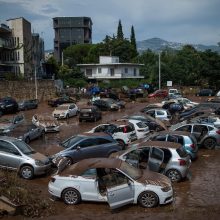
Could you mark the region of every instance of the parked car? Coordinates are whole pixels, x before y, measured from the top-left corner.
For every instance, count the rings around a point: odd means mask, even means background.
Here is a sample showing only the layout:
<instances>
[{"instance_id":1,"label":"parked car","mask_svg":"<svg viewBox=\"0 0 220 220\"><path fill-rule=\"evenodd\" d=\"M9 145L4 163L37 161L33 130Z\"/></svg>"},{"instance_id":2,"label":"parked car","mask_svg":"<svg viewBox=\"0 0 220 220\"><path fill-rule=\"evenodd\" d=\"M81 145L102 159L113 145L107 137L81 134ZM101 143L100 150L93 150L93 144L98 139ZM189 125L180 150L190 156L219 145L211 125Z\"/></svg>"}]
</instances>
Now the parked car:
<instances>
[{"instance_id":1,"label":"parked car","mask_svg":"<svg viewBox=\"0 0 220 220\"><path fill-rule=\"evenodd\" d=\"M146 113L145 112L151 109L160 108L162 108L163 104L161 103L151 103L153 104L149 104L140 110L140 112Z\"/></svg>"},{"instance_id":2,"label":"parked car","mask_svg":"<svg viewBox=\"0 0 220 220\"><path fill-rule=\"evenodd\" d=\"M10 97L4 97L6 98L1 98L0 101L0 116L4 114L13 113L17 113L18 111L18 104L15 99L14 99Z\"/></svg>"},{"instance_id":3,"label":"parked car","mask_svg":"<svg viewBox=\"0 0 220 220\"><path fill-rule=\"evenodd\" d=\"M35 114L32 118L32 123L38 127L42 127L43 128L45 132L56 132L60 131L60 125L59 123L53 116L45 114Z\"/></svg>"},{"instance_id":4,"label":"parked car","mask_svg":"<svg viewBox=\"0 0 220 220\"><path fill-rule=\"evenodd\" d=\"M99 99L92 102L92 106L93 105L99 108L100 110L105 111L116 111L120 109L119 105L117 104L111 99L103 98L105 99Z\"/></svg>"},{"instance_id":5,"label":"parked car","mask_svg":"<svg viewBox=\"0 0 220 220\"><path fill-rule=\"evenodd\" d=\"M196 96L214 96L215 94L215 92L211 89L201 89L197 94L196 92Z\"/></svg>"},{"instance_id":6,"label":"parked car","mask_svg":"<svg viewBox=\"0 0 220 220\"><path fill-rule=\"evenodd\" d=\"M36 152L28 145L24 142L15 138L11 137L4 136L0 136L0 167L8 169L17 171L20 176L25 179L31 179L36 175L40 175L44 174L49 171L51 167L51 163L50 161L47 157L40 153Z\"/></svg>"},{"instance_id":7,"label":"parked car","mask_svg":"<svg viewBox=\"0 0 220 220\"><path fill-rule=\"evenodd\" d=\"M124 119L129 119L129 120L131 119L138 120L143 122L148 126L150 131L160 131L166 129L164 130L168 129L162 125L161 126L161 121L157 120L154 118L148 115L128 115L130 116L125 116L121 118Z\"/></svg>"},{"instance_id":8,"label":"parked car","mask_svg":"<svg viewBox=\"0 0 220 220\"><path fill-rule=\"evenodd\" d=\"M36 109L38 106L38 101L35 99L31 100L23 100L18 102L19 110L23 110Z\"/></svg>"},{"instance_id":9,"label":"parked car","mask_svg":"<svg viewBox=\"0 0 220 220\"><path fill-rule=\"evenodd\" d=\"M111 135L104 133L83 133L69 138L60 143L62 150L56 154L50 157L55 165L57 165L62 158L65 157L68 159L68 164L72 164L77 162L80 160L88 158L97 157L108 157L111 153L116 152L122 149L121 147L115 139L113 139Z\"/></svg>"},{"instance_id":10,"label":"parked car","mask_svg":"<svg viewBox=\"0 0 220 220\"><path fill-rule=\"evenodd\" d=\"M5 135L10 132L18 126L23 123L25 119L23 114L20 114L16 115L12 117L6 117L0 118L0 135Z\"/></svg>"},{"instance_id":11,"label":"parked car","mask_svg":"<svg viewBox=\"0 0 220 220\"><path fill-rule=\"evenodd\" d=\"M191 119L190 122L195 123L202 123L214 125L215 127L220 128L220 118L218 117L216 116L218 115L213 114L215 115L208 114L204 114L202 115Z\"/></svg>"},{"instance_id":12,"label":"parked car","mask_svg":"<svg viewBox=\"0 0 220 220\"><path fill-rule=\"evenodd\" d=\"M133 125L133 124L130 123L125 121L121 122L118 122L116 121L112 123L101 124L93 128L89 131L87 132L90 133L105 132L109 134L119 143L123 150L129 143L130 143L138 139L137 138L137 137L135 129Z\"/></svg>"},{"instance_id":13,"label":"parked car","mask_svg":"<svg viewBox=\"0 0 220 220\"><path fill-rule=\"evenodd\" d=\"M196 138L192 134L188 132L178 131L160 131L162 132L154 133L146 138L147 140L156 141L165 141L178 143L182 145L184 149L189 155L191 159L191 160L195 160L198 156L198 149L197 142Z\"/></svg>"},{"instance_id":14,"label":"parked car","mask_svg":"<svg viewBox=\"0 0 220 220\"><path fill-rule=\"evenodd\" d=\"M53 117L59 119L69 119L67 118L72 117L78 115L79 109L77 105L75 104L62 104L57 107L56 108L52 113Z\"/></svg>"},{"instance_id":15,"label":"parked car","mask_svg":"<svg viewBox=\"0 0 220 220\"><path fill-rule=\"evenodd\" d=\"M168 91L168 96L172 95L179 92L178 89L172 88L171 87Z\"/></svg>"},{"instance_id":16,"label":"parked car","mask_svg":"<svg viewBox=\"0 0 220 220\"><path fill-rule=\"evenodd\" d=\"M144 112L152 117L159 119L163 121L168 121L172 119L172 117L169 111L165 109L155 108L157 109L151 109Z\"/></svg>"},{"instance_id":17,"label":"parked car","mask_svg":"<svg viewBox=\"0 0 220 220\"><path fill-rule=\"evenodd\" d=\"M188 155L184 149L180 144L169 142L151 141L147 141L138 144L129 148L125 151L121 151L113 154L110 157L120 158L135 167L143 169L148 169L155 172L159 172L165 175L170 178L174 182L178 182L186 178L190 174L189 170L191 163L191 161Z\"/></svg>"},{"instance_id":18,"label":"parked car","mask_svg":"<svg viewBox=\"0 0 220 220\"><path fill-rule=\"evenodd\" d=\"M171 114L174 114L178 112L182 112L184 109L183 103L182 105L181 103L170 100L171 101L168 101L165 103L164 104L162 107L163 109L167 109Z\"/></svg>"},{"instance_id":19,"label":"parked car","mask_svg":"<svg viewBox=\"0 0 220 220\"><path fill-rule=\"evenodd\" d=\"M174 129L174 130L179 131L186 131L192 133L196 138L199 146L204 147L208 149L213 149L216 147L214 146L220 145L220 130L214 126L212 125L196 123L189 123L187 124L182 125L178 126L178 124Z\"/></svg>"},{"instance_id":20,"label":"parked car","mask_svg":"<svg viewBox=\"0 0 220 220\"><path fill-rule=\"evenodd\" d=\"M115 209L128 204L135 204L139 203L142 207L147 208L155 207L155 206L169 203L173 201L173 191L171 182L166 176L147 170L140 170L119 159L109 158L92 158L83 160L69 167L59 174L51 177L48 187L49 193L54 197L62 199L67 205L75 205L83 201L106 202L109 204L111 209Z\"/></svg>"},{"instance_id":21,"label":"parked car","mask_svg":"<svg viewBox=\"0 0 220 220\"><path fill-rule=\"evenodd\" d=\"M183 104L185 109L191 108L196 106L200 104L198 102L194 102L187 98L181 97L183 98L179 98L175 99L180 103Z\"/></svg>"},{"instance_id":22,"label":"parked car","mask_svg":"<svg viewBox=\"0 0 220 220\"><path fill-rule=\"evenodd\" d=\"M86 121L92 121L96 122L98 120L102 119L102 113L98 107L94 106L86 106L88 107L83 107L80 109L79 118L79 122Z\"/></svg>"},{"instance_id":23,"label":"parked car","mask_svg":"<svg viewBox=\"0 0 220 220\"><path fill-rule=\"evenodd\" d=\"M158 98L156 97L160 98L164 98L168 96L168 92L165 90L156 90L156 91L148 95L148 98Z\"/></svg>"},{"instance_id":24,"label":"parked car","mask_svg":"<svg viewBox=\"0 0 220 220\"><path fill-rule=\"evenodd\" d=\"M75 103L76 101L76 100L68 96L63 96L65 97L62 97L54 99L48 100L48 105L50 105L52 107L57 107L59 105L67 103Z\"/></svg>"}]
</instances>

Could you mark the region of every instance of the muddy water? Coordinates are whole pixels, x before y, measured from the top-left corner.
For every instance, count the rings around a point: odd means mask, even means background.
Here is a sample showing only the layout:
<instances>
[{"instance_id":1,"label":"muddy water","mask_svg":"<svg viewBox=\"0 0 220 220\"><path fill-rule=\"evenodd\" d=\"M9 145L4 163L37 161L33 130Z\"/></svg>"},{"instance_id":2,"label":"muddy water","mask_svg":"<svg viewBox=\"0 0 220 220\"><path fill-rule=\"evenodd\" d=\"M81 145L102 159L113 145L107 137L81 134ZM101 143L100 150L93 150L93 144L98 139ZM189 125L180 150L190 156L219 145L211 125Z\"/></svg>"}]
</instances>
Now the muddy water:
<instances>
[{"instance_id":1,"label":"muddy water","mask_svg":"<svg viewBox=\"0 0 220 220\"><path fill-rule=\"evenodd\" d=\"M82 204L75 206L67 206L61 201L54 201L55 213L51 216L46 217L43 219L123 219L127 218L132 219L207 219L219 219L220 209L220 177L219 173L220 161L220 149L210 150L200 149L199 153L199 157L196 161L192 163L191 169L192 175L190 179L180 183L174 184L175 200L172 204L154 208L152 209L146 209L142 208L137 205L130 205L122 208L116 211L111 211L106 203L95 203L83 202ZM95 123L85 122L79 124L77 116L67 120L69 121L62 121L61 131L57 133L46 134L45 138L34 141L29 144L37 151L50 155L62 149L58 148L58 142L73 135L89 130L98 124L117 119L127 114L138 113L140 109L146 105L146 103L135 103L128 103L125 110L122 110L118 112L104 112L102 121L99 121ZM44 176L28 181L31 187L35 187L40 189L42 198L49 198L47 187L50 177L51 176ZM23 113L29 121L34 113L52 112L53 108L48 107L46 103L40 105L37 110L31 110ZM17 216L12 219L24 219ZM85 104L79 102L79 106Z\"/></svg>"}]
</instances>

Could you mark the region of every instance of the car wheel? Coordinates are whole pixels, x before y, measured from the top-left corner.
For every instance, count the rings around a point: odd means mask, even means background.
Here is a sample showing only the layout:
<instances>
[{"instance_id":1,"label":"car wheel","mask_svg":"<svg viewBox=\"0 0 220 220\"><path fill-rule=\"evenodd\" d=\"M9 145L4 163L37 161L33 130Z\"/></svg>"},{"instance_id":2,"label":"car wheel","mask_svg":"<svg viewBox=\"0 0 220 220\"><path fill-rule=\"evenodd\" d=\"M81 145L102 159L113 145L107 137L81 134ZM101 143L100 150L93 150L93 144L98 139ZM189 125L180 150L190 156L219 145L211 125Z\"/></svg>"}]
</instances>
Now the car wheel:
<instances>
[{"instance_id":1,"label":"car wheel","mask_svg":"<svg viewBox=\"0 0 220 220\"><path fill-rule=\"evenodd\" d=\"M158 198L157 194L151 191L145 191L141 193L138 197L138 201L141 206L145 208L149 208L157 206L159 202L159 198Z\"/></svg>"},{"instance_id":2,"label":"car wheel","mask_svg":"<svg viewBox=\"0 0 220 220\"><path fill-rule=\"evenodd\" d=\"M23 166L20 170L20 174L22 178L27 179L32 179L34 175L34 171L32 167L30 166Z\"/></svg>"},{"instance_id":3,"label":"car wheel","mask_svg":"<svg viewBox=\"0 0 220 220\"><path fill-rule=\"evenodd\" d=\"M125 148L125 144L123 140L117 140L117 141L121 147L123 151Z\"/></svg>"},{"instance_id":4,"label":"car wheel","mask_svg":"<svg viewBox=\"0 0 220 220\"><path fill-rule=\"evenodd\" d=\"M179 171L175 169L171 169L166 172L166 176L173 182L179 182L182 178L182 177Z\"/></svg>"},{"instance_id":5,"label":"car wheel","mask_svg":"<svg viewBox=\"0 0 220 220\"><path fill-rule=\"evenodd\" d=\"M25 143L29 144L30 142L30 138L28 137L25 138Z\"/></svg>"},{"instance_id":6,"label":"car wheel","mask_svg":"<svg viewBox=\"0 0 220 220\"><path fill-rule=\"evenodd\" d=\"M75 205L79 203L80 203L81 199L80 193L75 189L71 188L69 188L65 189L62 193L62 198L65 203L69 205Z\"/></svg>"},{"instance_id":7,"label":"car wheel","mask_svg":"<svg viewBox=\"0 0 220 220\"><path fill-rule=\"evenodd\" d=\"M210 150L215 148L216 144L216 140L212 138L208 138L204 140L203 145L205 148Z\"/></svg>"}]
</instances>

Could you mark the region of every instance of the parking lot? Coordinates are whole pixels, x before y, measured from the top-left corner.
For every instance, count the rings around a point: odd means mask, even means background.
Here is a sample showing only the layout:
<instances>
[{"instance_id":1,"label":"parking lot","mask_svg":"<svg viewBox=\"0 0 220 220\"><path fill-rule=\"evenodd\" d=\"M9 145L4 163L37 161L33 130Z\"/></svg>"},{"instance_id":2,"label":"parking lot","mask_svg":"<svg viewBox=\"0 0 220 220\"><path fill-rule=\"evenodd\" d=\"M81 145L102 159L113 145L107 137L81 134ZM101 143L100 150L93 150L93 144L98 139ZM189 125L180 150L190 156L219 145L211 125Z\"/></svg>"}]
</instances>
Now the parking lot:
<instances>
[{"instance_id":1,"label":"parking lot","mask_svg":"<svg viewBox=\"0 0 220 220\"><path fill-rule=\"evenodd\" d=\"M138 219L193 219L215 219L219 218L220 210L220 177L218 169L220 165L220 153L219 149L212 150L200 149L198 159L191 164L191 174L189 179L183 182L177 183L174 184L175 196L175 200L172 204L151 209L144 209L136 205L129 205L114 211L110 210L107 203L94 203L84 202L75 206L67 206L61 201L55 201L51 203L55 210L52 216L48 216L43 219L58 219L62 218L69 219L121 219L125 218ZM120 110L117 112L103 112L103 116L101 121L93 122L83 122L79 124L77 116L69 119L60 121L62 124L60 132L46 134L45 138L36 140L30 143L30 145L34 150L47 155L52 155L60 150L58 143L63 140L73 135L88 131L96 125L113 120L118 119L123 116L136 113L137 115L140 109L147 105L145 102L128 102L125 109ZM39 188L42 199L49 199L48 187L48 183L50 179L50 175L33 178L33 180L24 181L32 188ZM26 120L30 121L34 113L51 113L54 109L46 104L48 103L40 103L38 109L26 111L24 113ZM77 103L81 108L87 101ZM20 219L17 215L16 217L10 217L13 219Z\"/></svg>"}]
</instances>

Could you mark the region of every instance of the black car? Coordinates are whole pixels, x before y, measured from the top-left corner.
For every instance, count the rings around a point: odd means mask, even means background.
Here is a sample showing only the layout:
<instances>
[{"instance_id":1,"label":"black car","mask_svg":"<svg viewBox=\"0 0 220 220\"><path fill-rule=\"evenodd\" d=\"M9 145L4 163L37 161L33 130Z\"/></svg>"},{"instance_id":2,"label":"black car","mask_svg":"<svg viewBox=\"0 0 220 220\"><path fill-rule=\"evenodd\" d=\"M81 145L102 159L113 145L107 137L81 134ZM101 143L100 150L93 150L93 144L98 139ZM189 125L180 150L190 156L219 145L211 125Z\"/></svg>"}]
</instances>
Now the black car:
<instances>
[{"instance_id":1,"label":"black car","mask_svg":"<svg viewBox=\"0 0 220 220\"><path fill-rule=\"evenodd\" d=\"M62 97L55 99L48 100L48 105L50 105L52 107L57 107L59 105L67 103L74 103L77 101L73 99L72 98L67 96L68 97Z\"/></svg>"},{"instance_id":2,"label":"black car","mask_svg":"<svg viewBox=\"0 0 220 220\"><path fill-rule=\"evenodd\" d=\"M105 99L98 99L92 102L92 105L97 106L100 110L105 111L116 111L120 109L119 103L118 105L113 99L103 98Z\"/></svg>"},{"instance_id":3,"label":"black car","mask_svg":"<svg viewBox=\"0 0 220 220\"><path fill-rule=\"evenodd\" d=\"M25 100L19 101L18 106L19 106L19 110L23 110L36 109L38 106L38 101L35 99L31 100Z\"/></svg>"},{"instance_id":4,"label":"black car","mask_svg":"<svg viewBox=\"0 0 220 220\"><path fill-rule=\"evenodd\" d=\"M4 114L13 113L19 112L18 111L18 104L15 99L14 99L10 97L6 97L1 99L0 100L0 115Z\"/></svg>"},{"instance_id":5,"label":"black car","mask_svg":"<svg viewBox=\"0 0 220 220\"><path fill-rule=\"evenodd\" d=\"M79 122L86 121L96 121L102 118L102 113L98 107L94 106L86 106L88 107L83 107L80 109L79 118Z\"/></svg>"},{"instance_id":6,"label":"black car","mask_svg":"<svg viewBox=\"0 0 220 220\"><path fill-rule=\"evenodd\" d=\"M211 89L201 89L197 94L196 92L196 96L214 96L215 94L215 92Z\"/></svg>"},{"instance_id":7,"label":"black car","mask_svg":"<svg viewBox=\"0 0 220 220\"><path fill-rule=\"evenodd\" d=\"M111 135L101 132L99 133L93 133L91 134L87 133L81 134L71 137L68 139L60 143L61 148L62 146L62 151L59 152L51 157L52 160L55 165L58 165L60 159L64 158L64 157L68 159L68 163L67 164L69 165L83 159L97 157L108 157L114 152L116 152L122 150L122 149L118 142L111 137Z\"/></svg>"}]
</instances>

